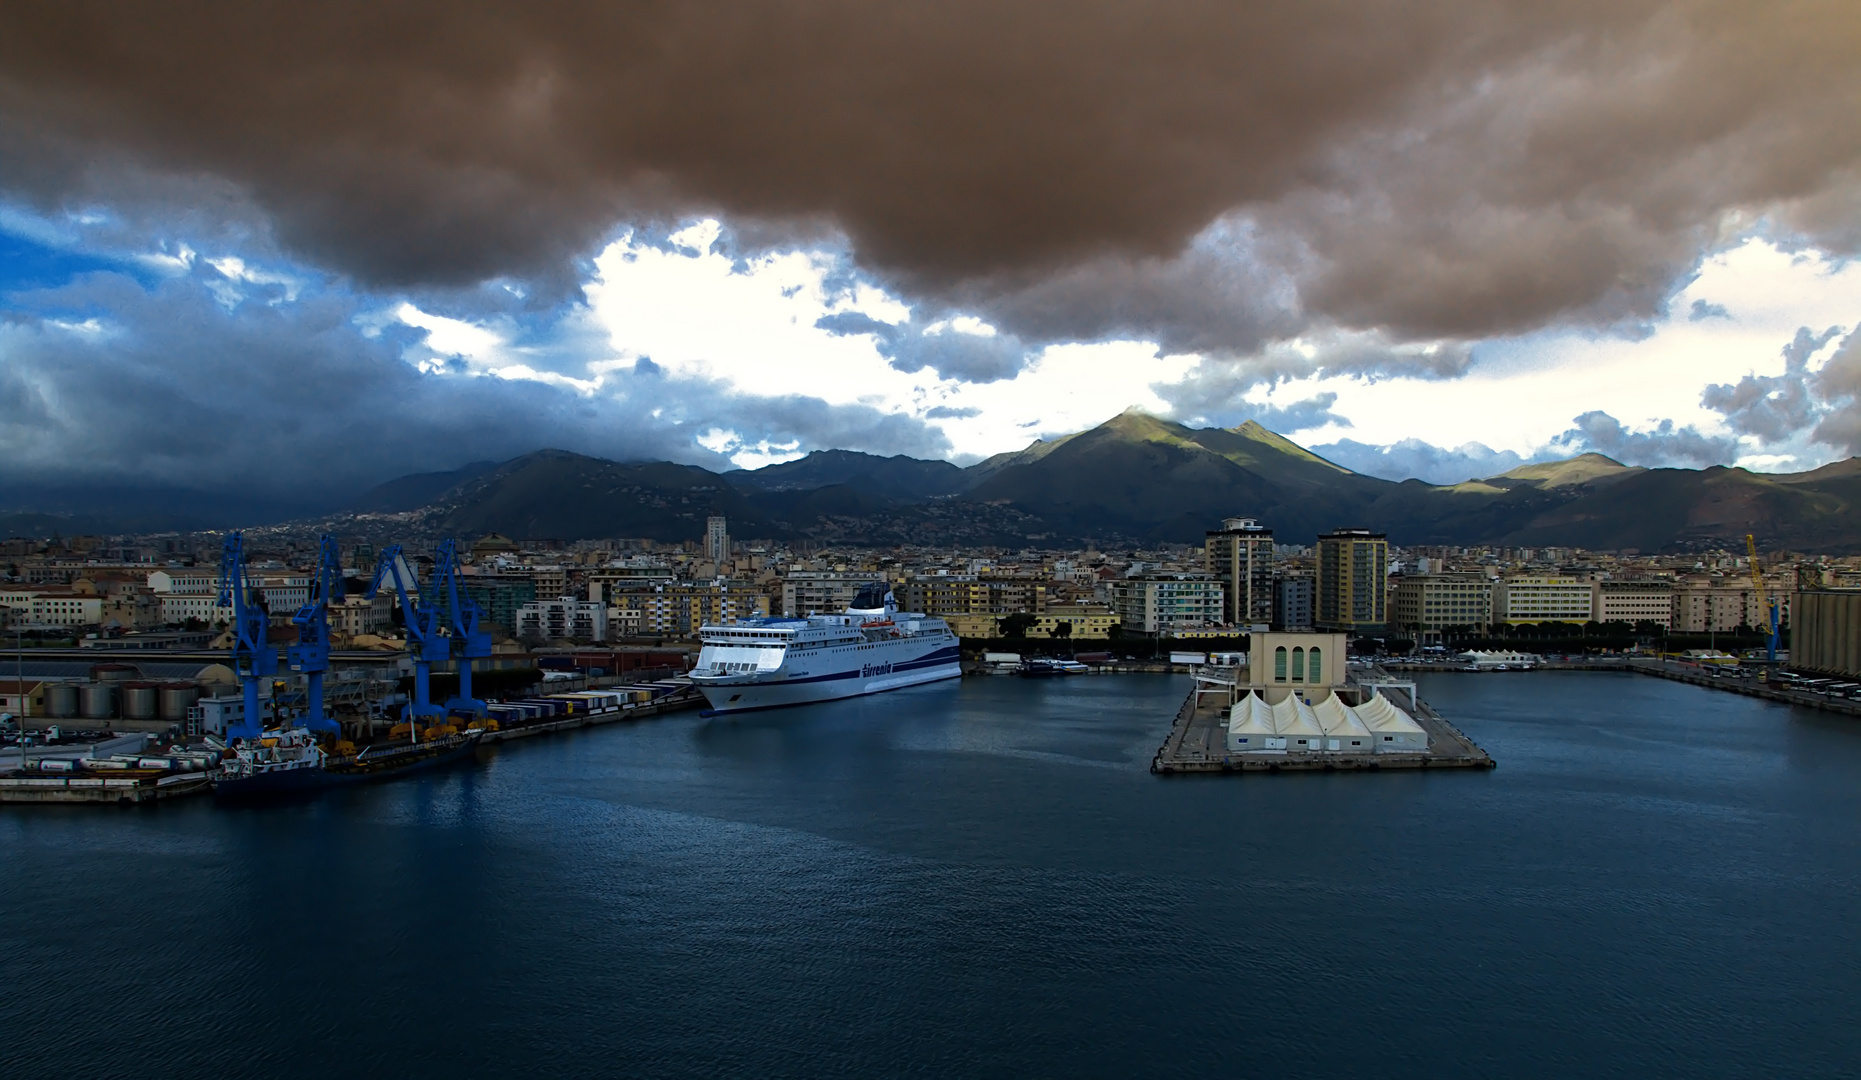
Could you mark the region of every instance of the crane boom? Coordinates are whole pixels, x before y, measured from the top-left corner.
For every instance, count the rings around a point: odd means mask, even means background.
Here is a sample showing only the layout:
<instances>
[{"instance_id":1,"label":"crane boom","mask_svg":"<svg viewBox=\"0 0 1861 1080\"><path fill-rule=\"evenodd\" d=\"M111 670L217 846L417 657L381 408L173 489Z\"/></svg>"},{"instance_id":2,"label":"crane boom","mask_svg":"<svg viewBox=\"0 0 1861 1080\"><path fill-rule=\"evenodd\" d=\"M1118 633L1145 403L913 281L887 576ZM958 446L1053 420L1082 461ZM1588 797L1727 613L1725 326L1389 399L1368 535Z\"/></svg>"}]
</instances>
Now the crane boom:
<instances>
[{"instance_id":1,"label":"crane boom","mask_svg":"<svg viewBox=\"0 0 1861 1080\"><path fill-rule=\"evenodd\" d=\"M1767 613L1769 634L1767 644L1767 656L1770 663L1775 665L1779 642L1779 615L1776 599L1768 597L1763 582L1757 546L1753 534L1747 534L1746 538L1748 553L1749 570L1760 609Z\"/></svg>"},{"instance_id":2,"label":"crane boom","mask_svg":"<svg viewBox=\"0 0 1861 1080\"><path fill-rule=\"evenodd\" d=\"M366 593L367 598L374 599L383 583L391 584L400 602L408 644L415 666L415 694L407 712L410 723L417 727L419 719L427 717L444 718L444 711L430 702L430 671L432 662L448 660L452 646L440 629L438 607L422 598L417 577L407 562L399 545L390 545L381 553L374 576Z\"/></svg>"},{"instance_id":3,"label":"crane boom","mask_svg":"<svg viewBox=\"0 0 1861 1080\"><path fill-rule=\"evenodd\" d=\"M268 641L269 616L257 600L247 571L242 532L234 531L224 537L219 577L218 607L231 608L233 639L231 651L234 669L241 681L243 692L243 714L239 723L225 731L228 738L256 738L262 729L258 701L258 682L276 673L278 662L277 652Z\"/></svg>"},{"instance_id":4,"label":"crane boom","mask_svg":"<svg viewBox=\"0 0 1861 1080\"><path fill-rule=\"evenodd\" d=\"M320 536L318 564L312 577L308 601L292 618L298 629L298 643L286 650L291 669L305 675L307 691L307 726L314 731L336 732L338 725L325 715L323 705L323 677L329 666L330 640L328 606L331 601L343 599L344 580L337 540L331 533Z\"/></svg>"},{"instance_id":5,"label":"crane boom","mask_svg":"<svg viewBox=\"0 0 1861 1080\"><path fill-rule=\"evenodd\" d=\"M459 584L460 568L457 541L445 538L437 548L434 569L433 603L445 602L448 619L450 644L458 665L459 693L447 702L448 711L468 714L481 719L486 713L486 705L472 696L472 661L491 656L490 633L482 628L483 611L469 595L463 595Z\"/></svg>"}]
</instances>

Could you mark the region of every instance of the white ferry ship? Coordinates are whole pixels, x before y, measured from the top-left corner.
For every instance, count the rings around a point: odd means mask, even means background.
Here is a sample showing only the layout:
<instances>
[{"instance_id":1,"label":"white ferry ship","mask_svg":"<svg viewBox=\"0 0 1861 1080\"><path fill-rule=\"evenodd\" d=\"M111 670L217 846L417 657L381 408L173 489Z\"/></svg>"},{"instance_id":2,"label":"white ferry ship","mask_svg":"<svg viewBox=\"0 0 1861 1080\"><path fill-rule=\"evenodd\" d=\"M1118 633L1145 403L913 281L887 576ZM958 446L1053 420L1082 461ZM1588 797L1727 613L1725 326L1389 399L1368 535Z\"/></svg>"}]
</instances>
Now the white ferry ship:
<instances>
[{"instance_id":1,"label":"white ferry ship","mask_svg":"<svg viewBox=\"0 0 1861 1080\"><path fill-rule=\"evenodd\" d=\"M882 582L863 585L844 615L813 615L803 618L762 618L700 628L701 652L690 677L711 704L707 716L865 695L960 676L959 641L942 619L897 611L893 595Z\"/></svg>"}]
</instances>

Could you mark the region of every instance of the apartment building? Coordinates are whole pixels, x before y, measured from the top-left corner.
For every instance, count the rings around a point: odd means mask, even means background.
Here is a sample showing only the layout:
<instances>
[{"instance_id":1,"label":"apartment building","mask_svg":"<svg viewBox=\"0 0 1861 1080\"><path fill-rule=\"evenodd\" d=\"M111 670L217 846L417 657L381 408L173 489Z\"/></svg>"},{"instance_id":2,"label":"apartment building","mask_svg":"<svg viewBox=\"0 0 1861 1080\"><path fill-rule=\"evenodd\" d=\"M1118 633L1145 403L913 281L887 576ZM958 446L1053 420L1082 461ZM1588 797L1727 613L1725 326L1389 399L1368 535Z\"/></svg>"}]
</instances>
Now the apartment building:
<instances>
[{"instance_id":1,"label":"apartment building","mask_svg":"<svg viewBox=\"0 0 1861 1080\"><path fill-rule=\"evenodd\" d=\"M1315 624L1320 629L1372 634L1384 630L1388 623L1388 545L1386 535L1363 529L1340 529L1318 537Z\"/></svg>"},{"instance_id":2,"label":"apartment building","mask_svg":"<svg viewBox=\"0 0 1861 1080\"><path fill-rule=\"evenodd\" d=\"M1111 585L1111 606L1124 629L1135 632L1167 636L1186 629L1198 629L1221 624L1223 620L1224 594L1223 584L1210 573L1152 573L1114 581Z\"/></svg>"},{"instance_id":3,"label":"apartment building","mask_svg":"<svg viewBox=\"0 0 1861 1080\"><path fill-rule=\"evenodd\" d=\"M599 602L580 601L572 598L561 598L552 600L533 601L520 607L517 613L516 633L520 636L538 637L549 640L564 639L600 642L606 640L608 621L605 605Z\"/></svg>"}]
</instances>

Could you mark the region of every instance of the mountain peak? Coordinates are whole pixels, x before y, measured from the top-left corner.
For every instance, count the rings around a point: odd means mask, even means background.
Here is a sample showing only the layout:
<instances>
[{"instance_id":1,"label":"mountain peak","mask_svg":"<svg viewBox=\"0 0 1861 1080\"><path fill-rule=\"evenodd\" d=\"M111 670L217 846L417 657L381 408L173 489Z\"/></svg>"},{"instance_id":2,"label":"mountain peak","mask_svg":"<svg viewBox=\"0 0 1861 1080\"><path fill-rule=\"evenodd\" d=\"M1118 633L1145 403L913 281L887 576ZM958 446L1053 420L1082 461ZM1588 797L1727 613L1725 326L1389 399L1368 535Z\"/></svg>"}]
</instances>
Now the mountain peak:
<instances>
[{"instance_id":1,"label":"mountain peak","mask_svg":"<svg viewBox=\"0 0 1861 1080\"><path fill-rule=\"evenodd\" d=\"M1569 459L1526 464L1488 479L1495 480L1506 479L1531 483L1543 488L1551 488L1616 478L1632 473L1645 471L1637 467L1630 467L1601 453L1587 452Z\"/></svg>"}]
</instances>

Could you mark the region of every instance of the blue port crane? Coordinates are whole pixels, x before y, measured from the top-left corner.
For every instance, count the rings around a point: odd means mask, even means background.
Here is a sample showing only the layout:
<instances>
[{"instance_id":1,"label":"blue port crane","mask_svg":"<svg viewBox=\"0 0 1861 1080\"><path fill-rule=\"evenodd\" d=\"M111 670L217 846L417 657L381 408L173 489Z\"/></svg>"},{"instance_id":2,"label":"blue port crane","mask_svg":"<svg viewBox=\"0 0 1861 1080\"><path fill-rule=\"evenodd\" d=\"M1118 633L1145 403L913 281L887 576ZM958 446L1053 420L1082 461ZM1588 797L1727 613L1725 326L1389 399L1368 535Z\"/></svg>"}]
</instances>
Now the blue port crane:
<instances>
[{"instance_id":1,"label":"blue port crane","mask_svg":"<svg viewBox=\"0 0 1861 1080\"><path fill-rule=\"evenodd\" d=\"M228 738L256 738L261 731L258 688L259 682L276 674L279 656L268 640L269 619L248 576L242 532L234 531L224 538L219 577L218 606L232 610L232 665L243 686L243 712L240 722L226 730Z\"/></svg>"},{"instance_id":2,"label":"blue port crane","mask_svg":"<svg viewBox=\"0 0 1861 1080\"><path fill-rule=\"evenodd\" d=\"M430 680L431 664L449 659L453 645L442 631L439 606L430 599L422 597L417 576L407 562L400 545L391 545L382 551L371 583L365 595L372 600L385 581L395 590L403 614L405 635L415 668L414 698L402 714L405 720L414 725L427 718L442 720L446 712L430 701Z\"/></svg>"},{"instance_id":3,"label":"blue port crane","mask_svg":"<svg viewBox=\"0 0 1861 1080\"><path fill-rule=\"evenodd\" d=\"M340 726L325 714L323 700L323 678L330 665L330 634L328 610L330 602L342 600L344 593L344 578L336 537L325 533L320 538L318 563L312 576L308 601L292 618L298 629L298 642L286 650L289 668L304 675L306 680L307 708L306 726L315 732L337 732Z\"/></svg>"},{"instance_id":4,"label":"blue port crane","mask_svg":"<svg viewBox=\"0 0 1861 1080\"><path fill-rule=\"evenodd\" d=\"M1746 534L1749 570L1760 608L1766 611L1768 618L1767 660L1774 670L1777 659L1780 631L1779 603L1777 598L1767 596L1762 576L1754 534Z\"/></svg>"},{"instance_id":5,"label":"blue port crane","mask_svg":"<svg viewBox=\"0 0 1861 1080\"><path fill-rule=\"evenodd\" d=\"M457 662L459 685L457 694L446 703L447 711L482 719L487 713L487 704L474 698L472 688L472 662L492 656L490 632L483 628L484 616L482 609L469 595L462 594L459 581L461 575L457 541L445 538L436 551L431 592L434 603L445 602L451 651Z\"/></svg>"}]
</instances>

